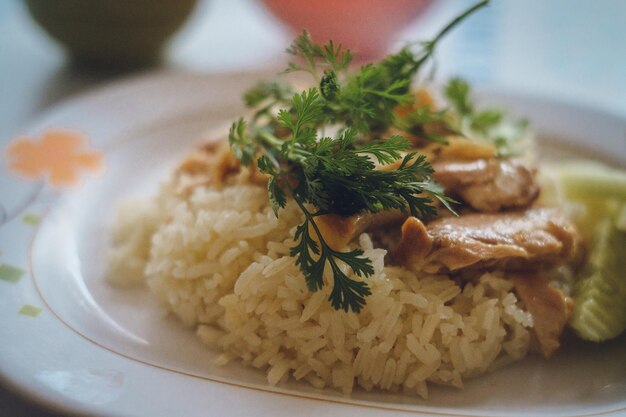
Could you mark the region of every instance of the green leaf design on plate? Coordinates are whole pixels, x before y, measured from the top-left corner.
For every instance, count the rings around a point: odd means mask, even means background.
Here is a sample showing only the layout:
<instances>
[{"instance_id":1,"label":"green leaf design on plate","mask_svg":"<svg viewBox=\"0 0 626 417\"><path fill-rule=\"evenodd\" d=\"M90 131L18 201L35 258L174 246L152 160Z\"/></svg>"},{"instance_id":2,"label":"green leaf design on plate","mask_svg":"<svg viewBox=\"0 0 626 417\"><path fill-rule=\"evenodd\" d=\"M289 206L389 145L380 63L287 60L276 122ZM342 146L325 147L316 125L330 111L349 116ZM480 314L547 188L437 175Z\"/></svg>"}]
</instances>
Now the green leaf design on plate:
<instances>
[{"instance_id":1,"label":"green leaf design on plate","mask_svg":"<svg viewBox=\"0 0 626 417\"><path fill-rule=\"evenodd\" d=\"M41 219L38 215L32 213L28 213L22 216L22 222L25 224L33 226L38 225Z\"/></svg>"},{"instance_id":2,"label":"green leaf design on plate","mask_svg":"<svg viewBox=\"0 0 626 417\"><path fill-rule=\"evenodd\" d=\"M18 313L22 315L28 316L31 317L36 317L41 313L42 309L35 306L28 304L24 304L21 308Z\"/></svg>"},{"instance_id":3,"label":"green leaf design on plate","mask_svg":"<svg viewBox=\"0 0 626 417\"><path fill-rule=\"evenodd\" d=\"M5 264L0 264L0 280L7 281L13 283L17 283L22 277L26 271L17 267L11 265Z\"/></svg>"}]
</instances>

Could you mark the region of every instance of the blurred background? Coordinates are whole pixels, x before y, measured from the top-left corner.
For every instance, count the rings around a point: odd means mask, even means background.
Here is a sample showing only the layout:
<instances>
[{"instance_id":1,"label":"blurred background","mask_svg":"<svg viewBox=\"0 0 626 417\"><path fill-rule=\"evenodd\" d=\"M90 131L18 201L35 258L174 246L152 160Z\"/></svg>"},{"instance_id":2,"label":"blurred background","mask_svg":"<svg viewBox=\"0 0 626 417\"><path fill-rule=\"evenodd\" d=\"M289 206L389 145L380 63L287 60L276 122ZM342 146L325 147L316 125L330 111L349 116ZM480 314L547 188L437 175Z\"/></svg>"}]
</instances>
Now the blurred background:
<instances>
[{"instance_id":1,"label":"blurred background","mask_svg":"<svg viewBox=\"0 0 626 417\"><path fill-rule=\"evenodd\" d=\"M130 74L156 70L198 72L209 74L230 71L252 71L264 67L282 68L285 61L284 51L293 36L292 28L307 24L314 34L337 33L338 27L344 39L370 59L388 49L396 49L406 41L429 38L456 13L472 4L474 0L381 0L364 2L359 0L319 0L315 2L299 2L287 0L215 0L179 1L122 0L102 2L77 0L1 0L0 8L0 139L16 134L37 113L73 94ZM489 8L474 16L446 39L438 53L439 78L460 74L473 82L503 89L585 103L612 112L626 114L626 3L622 0L556 0L534 1L494 0ZM74 35L104 50L99 39L118 43L124 25L133 26L132 18L119 24L100 10L72 12L80 4L104 4L106 8L118 2L124 4L136 3L146 11L164 9L166 14L177 15L182 25L166 46L162 61L142 69L124 69L124 59L104 61L88 67L75 65L63 48L35 23L25 5L51 20L59 20L55 26L69 26L78 20L91 27L101 25L103 29L89 37L78 29ZM143 17L149 22L138 22L139 26L158 25L158 16ZM140 44L127 46L137 56L141 51ZM64 14L57 4L69 3L69 11ZM117 15L138 13L121 7ZM191 3L196 3L187 17L184 9Z\"/></svg>"},{"instance_id":2,"label":"blurred background","mask_svg":"<svg viewBox=\"0 0 626 417\"><path fill-rule=\"evenodd\" d=\"M69 97L123 78L161 71L213 75L226 72L250 72L284 68L287 59L283 53L295 34L306 26L318 40L330 37L343 42L358 52L364 61L372 60L411 41L429 39L454 16L475 2L471 0L318 0L309 2L288 0L6 0L0 0L0 146L19 133L39 113ZM493 0L491 6L474 16L447 37L437 52L438 78L443 80L453 75L459 75L480 86L583 104L626 117L626 0L549 0L539 1ZM0 383L0 416L49 415L8 392Z\"/></svg>"}]
</instances>

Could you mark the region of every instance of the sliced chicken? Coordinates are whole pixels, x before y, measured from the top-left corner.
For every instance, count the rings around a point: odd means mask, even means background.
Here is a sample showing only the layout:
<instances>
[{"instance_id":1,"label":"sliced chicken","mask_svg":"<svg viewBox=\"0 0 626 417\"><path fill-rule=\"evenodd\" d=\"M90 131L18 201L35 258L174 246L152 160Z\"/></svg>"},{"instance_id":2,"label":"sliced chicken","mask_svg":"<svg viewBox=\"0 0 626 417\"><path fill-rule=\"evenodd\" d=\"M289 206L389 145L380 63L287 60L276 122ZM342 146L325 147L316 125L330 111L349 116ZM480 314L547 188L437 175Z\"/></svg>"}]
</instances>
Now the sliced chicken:
<instances>
[{"instance_id":1,"label":"sliced chicken","mask_svg":"<svg viewBox=\"0 0 626 417\"><path fill-rule=\"evenodd\" d=\"M422 149L420 149L420 153L424 152L432 163L439 161L470 161L478 159L488 159L493 158L497 151L495 147L489 143L465 138L461 136L447 136L447 143L430 143Z\"/></svg>"},{"instance_id":2,"label":"sliced chicken","mask_svg":"<svg viewBox=\"0 0 626 417\"><path fill-rule=\"evenodd\" d=\"M182 163L176 171L177 175L185 174L191 176L203 176L210 180L217 185L221 185L228 176L240 171L240 163L232 153L226 141L209 143L193 151Z\"/></svg>"},{"instance_id":3,"label":"sliced chicken","mask_svg":"<svg viewBox=\"0 0 626 417\"><path fill-rule=\"evenodd\" d=\"M492 144L452 136L448 138L448 144L431 144L418 150L419 154L424 154L431 163L434 169L433 178L443 186L446 194L458 198L477 211L486 212L496 212L506 209L522 208L530 206L537 197L540 189L535 179L536 171L529 163L520 159L498 159L494 157L496 151ZM401 159L391 164L377 167L381 170L395 170L401 165Z\"/></svg>"},{"instance_id":4,"label":"sliced chicken","mask_svg":"<svg viewBox=\"0 0 626 417\"><path fill-rule=\"evenodd\" d=\"M349 216L344 216L333 214L322 215L316 218L316 223L325 240L332 249L340 250L362 233L366 231L383 227L395 223L399 223L406 218L406 214L398 210L391 210L378 213L367 213ZM311 236L316 236L313 232Z\"/></svg>"},{"instance_id":5,"label":"sliced chicken","mask_svg":"<svg viewBox=\"0 0 626 417\"><path fill-rule=\"evenodd\" d=\"M403 263L412 263L412 261L426 258L432 252L433 240L428 233L426 226L418 219L414 217L409 217L403 224L401 230L402 234L402 238L399 244L393 252L392 258Z\"/></svg>"},{"instance_id":6,"label":"sliced chicken","mask_svg":"<svg viewBox=\"0 0 626 417\"><path fill-rule=\"evenodd\" d=\"M443 163L443 161L471 162L480 159L492 159L496 152L495 146L487 143L475 141L458 136L451 136L447 138L447 143L430 143L412 150L419 154L423 154L432 165L436 162ZM398 169L402 162L402 157L396 161L390 164L377 166L377 169L386 171ZM392 133L404 135L402 131Z\"/></svg>"},{"instance_id":7,"label":"sliced chicken","mask_svg":"<svg viewBox=\"0 0 626 417\"><path fill-rule=\"evenodd\" d=\"M402 226L402 237L398 246L392 251L391 256L394 261L403 264L421 263L437 265L450 271L455 271L469 267L480 268L493 267L512 270L525 270L550 267L578 259L580 252L580 237L574 225L553 209L534 208L522 211L494 214L473 213L455 217L440 218L428 224L424 234L424 226L418 219L410 218Z\"/></svg>"},{"instance_id":8,"label":"sliced chicken","mask_svg":"<svg viewBox=\"0 0 626 417\"><path fill-rule=\"evenodd\" d=\"M527 207L535 200L539 193L539 187L535 180L535 170L526 163L520 160L512 159L511 160L490 158L491 159L461 160L440 160L433 163L435 171L433 177L442 184L447 194L457 197L479 212L495 212L506 209Z\"/></svg>"},{"instance_id":9,"label":"sliced chicken","mask_svg":"<svg viewBox=\"0 0 626 417\"><path fill-rule=\"evenodd\" d=\"M194 179L187 182L185 188L182 192L187 193L192 189L199 186L206 186L211 185L219 188L224 186L228 179L243 172L240 182L245 182L264 186L267 182L267 176L263 174L254 166L247 168L243 168L240 163L232 152L227 141L212 141L193 151L181 164L175 172L176 175L186 175Z\"/></svg>"},{"instance_id":10,"label":"sliced chicken","mask_svg":"<svg viewBox=\"0 0 626 417\"><path fill-rule=\"evenodd\" d=\"M533 316L533 330L543 354L548 357L559 348L561 335L565 326L570 318L573 306L573 302L571 298L565 296L562 291L549 285L547 280L536 274L526 274L514 276L514 288L519 298L525 304L526 310Z\"/></svg>"}]
</instances>

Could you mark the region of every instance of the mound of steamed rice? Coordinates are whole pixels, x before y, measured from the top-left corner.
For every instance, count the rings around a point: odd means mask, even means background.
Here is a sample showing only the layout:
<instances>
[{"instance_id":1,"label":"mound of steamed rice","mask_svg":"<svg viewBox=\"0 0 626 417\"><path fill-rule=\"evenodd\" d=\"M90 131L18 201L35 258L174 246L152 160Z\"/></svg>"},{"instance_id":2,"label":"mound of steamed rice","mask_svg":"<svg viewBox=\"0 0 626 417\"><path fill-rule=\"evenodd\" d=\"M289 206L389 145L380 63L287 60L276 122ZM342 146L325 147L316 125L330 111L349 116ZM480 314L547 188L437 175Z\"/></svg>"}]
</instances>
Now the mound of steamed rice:
<instances>
[{"instance_id":1,"label":"mound of steamed rice","mask_svg":"<svg viewBox=\"0 0 626 417\"><path fill-rule=\"evenodd\" d=\"M157 199L146 202L126 204L121 210L114 232L115 243L111 259L111 280L122 284L144 279L152 292L186 325L194 328L202 341L221 352L218 363L236 360L266 371L269 384L278 384L289 379L304 380L317 388L330 387L350 393L356 384L367 390L378 389L428 395L428 382L462 387L463 378L475 376L525 356L529 347L532 316L524 310L512 290L512 283L498 273L486 273L476 282L462 286L448 277L384 264L385 250L374 248L368 234L361 235L358 244L373 262L375 274L367 280L373 293L360 314L334 310L328 302L329 284L316 293L309 292L303 276L289 255L295 229L302 219L297 206L288 204L277 219L269 206L266 188L252 185L235 185L219 190L199 186L189 193L180 192L180 185L174 181L162 187Z\"/></svg>"}]
</instances>

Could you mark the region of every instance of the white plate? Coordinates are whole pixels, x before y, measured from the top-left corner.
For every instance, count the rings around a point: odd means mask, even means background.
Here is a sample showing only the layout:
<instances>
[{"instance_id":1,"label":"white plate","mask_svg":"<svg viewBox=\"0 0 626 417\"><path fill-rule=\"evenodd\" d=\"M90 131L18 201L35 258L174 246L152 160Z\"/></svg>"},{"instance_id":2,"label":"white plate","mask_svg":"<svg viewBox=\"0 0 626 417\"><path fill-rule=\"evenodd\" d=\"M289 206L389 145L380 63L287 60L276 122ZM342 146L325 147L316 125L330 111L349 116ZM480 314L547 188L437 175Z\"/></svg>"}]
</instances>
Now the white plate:
<instances>
[{"instance_id":1,"label":"white plate","mask_svg":"<svg viewBox=\"0 0 626 417\"><path fill-rule=\"evenodd\" d=\"M48 128L66 128L89 135L89 149L102 152L106 167L100 174L83 176L79 186L59 191L46 182L22 180L9 170L6 161L0 177L0 215L9 220L0 227L0 376L28 398L59 410L90 415L215 416L294 416L347 415L351 416L400 415L520 416L533 415L568 416L617 415L626 414L626 337L599 346L572 340L550 361L535 356L484 377L467 381L464 390L441 387L432 388L429 400L394 394L355 392L350 398L329 390L316 390L304 385L268 386L263 373L234 364L221 368L211 364L216 353L205 348L190 330L163 316L145 290L121 290L112 288L103 280L108 229L117 203L130 195L150 195L169 170L206 131L223 124L241 112L240 93L259 76L245 74L213 76L156 74L107 87L56 107L25 133L29 140L38 140ZM581 152L626 166L626 120L584 108L531 98L482 92L481 99L511 107L512 113L529 117L552 155ZM21 311L25 304L42 310Z\"/></svg>"}]
</instances>

